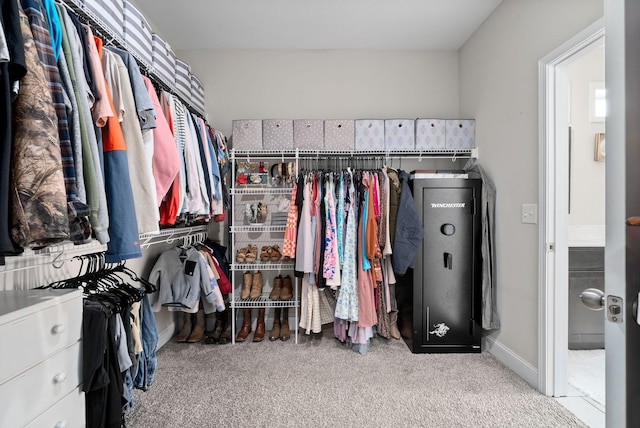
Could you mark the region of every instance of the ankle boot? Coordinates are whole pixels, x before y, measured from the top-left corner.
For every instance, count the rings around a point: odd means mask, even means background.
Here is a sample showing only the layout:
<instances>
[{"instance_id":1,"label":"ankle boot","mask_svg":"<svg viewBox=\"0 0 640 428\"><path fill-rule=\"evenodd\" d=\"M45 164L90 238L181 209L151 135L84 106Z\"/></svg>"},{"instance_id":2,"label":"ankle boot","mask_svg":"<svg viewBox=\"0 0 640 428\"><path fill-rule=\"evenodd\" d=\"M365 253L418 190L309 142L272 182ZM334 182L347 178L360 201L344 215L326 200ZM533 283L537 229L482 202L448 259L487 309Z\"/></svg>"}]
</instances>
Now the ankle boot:
<instances>
[{"instance_id":1,"label":"ankle boot","mask_svg":"<svg viewBox=\"0 0 640 428\"><path fill-rule=\"evenodd\" d=\"M269 340L272 341L279 339L281 326L280 319L281 308L275 308L274 313L274 319L272 328L269 335Z\"/></svg>"},{"instance_id":2,"label":"ankle boot","mask_svg":"<svg viewBox=\"0 0 640 428\"><path fill-rule=\"evenodd\" d=\"M243 274L243 283L241 291L241 299L247 299L249 296L252 283L252 276L251 272L248 271Z\"/></svg>"},{"instance_id":3,"label":"ankle boot","mask_svg":"<svg viewBox=\"0 0 640 428\"><path fill-rule=\"evenodd\" d=\"M273 287L269 295L269 299L274 300L279 300L281 294L283 281L282 277L279 275L274 278L273 285Z\"/></svg>"},{"instance_id":4,"label":"ankle boot","mask_svg":"<svg viewBox=\"0 0 640 428\"><path fill-rule=\"evenodd\" d=\"M206 327L205 316L204 312L202 309L197 312L196 317L196 323L186 341L189 343L195 343L201 341L203 338Z\"/></svg>"},{"instance_id":5,"label":"ankle boot","mask_svg":"<svg viewBox=\"0 0 640 428\"><path fill-rule=\"evenodd\" d=\"M290 308L283 308L282 311L282 319L280 329L280 336L279 338L284 341L288 340L290 337L290 330L288 320L288 309Z\"/></svg>"},{"instance_id":6,"label":"ankle boot","mask_svg":"<svg viewBox=\"0 0 640 428\"><path fill-rule=\"evenodd\" d=\"M251 309L243 309L243 321L242 326L237 335L236 340L238 342L244 342L251 331Z\"/></svg>"},{"instance_id":7,"label":"ankle boot","mask_svg":"<svg viewBox=\"0 0 640 428\"><path fill-rule=\"evenodd\" d=\"M282 285L282 290L280 294L280 299L283 300L288 300L292 298L293 296L293 289L292 280L291 276L288 275L283 278Z\"/></svg>"},{"instance_id":8,"label":"ankle boot","mask_svg":"<svg viewBox=\"0 0 640 428\"><path fill-rule=\"evenodd\" d=\"M260 342L264 339L265 331L265 324L264 320L265 316L265 308L260 308L259 311L257 320L256 329L253 338L253 342Z\"/></svg>"},{"instance_id":9,"label":"ankle boot","mask_svg":"<svg viewBox=\"0 0 640 428\"><path fill-rule=\"evenodd\" d=\"M231 340L231 327L232 329L231 323L230 312L227 308L222 313L222 326L223 324L222 331L218 343L221 344L228 344Z\"/></svg>"},{"instance_id":10,"label":"ankle boot","mask_svg":"<svg viewBox=\"0 0 640 428\"><path fill-rule=\"evenodd\" d=\"M192 327L192 322L191 318L192 314L190 313L183 312L183 324L181 329L177 336L177 342L185 342L191 333Z\"/></svg>"},{"instance_id":11,"label":"ankle boot","mask_svg":"<svg viewBox=\"0 0 640 428\"><path fill-rule=\"evenodd\" d=\"M249 297L253 299L260 297L262 293L263 283L262 278L262 274L259 270L253 274L250 293Z\"/></svg>"}]
</instances>

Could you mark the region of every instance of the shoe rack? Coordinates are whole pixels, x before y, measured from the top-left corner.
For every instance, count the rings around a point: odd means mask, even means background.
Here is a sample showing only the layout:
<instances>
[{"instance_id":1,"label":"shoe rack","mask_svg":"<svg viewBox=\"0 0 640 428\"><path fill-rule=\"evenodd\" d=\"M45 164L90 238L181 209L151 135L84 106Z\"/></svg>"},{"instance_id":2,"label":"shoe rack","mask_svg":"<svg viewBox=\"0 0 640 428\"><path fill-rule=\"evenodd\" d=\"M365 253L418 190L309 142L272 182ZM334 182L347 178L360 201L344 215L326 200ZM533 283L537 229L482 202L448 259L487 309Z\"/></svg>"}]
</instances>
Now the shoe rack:
<instances>
[{"instance_id":1,"label":"shoe rack","mask_svg":"<svg viewBox=\"0 0 640 428\"><path fill-rule=\"evenodd\" d=\"M294 275L294 263L290 260L283 261L281 255L285 226L280 222L274 225L276 208L286 200L287 211L293 186L292 180L280 179L281 165L289 165L289 174L295 179L298 163L295 151L286 154L280 151L240 151L231 150L233 182L230 188L231 203L230 234L230 249L232 290L230 303L232 326L232 343L236 344L236 338L244 309L252 309L254 325L247 341L252 341L252 335L255 330L256 316L260 309L264 309L268 317L284 308L292 308L289 312L292 339L298 344L299 304L299 289L298 282ZM254 289L253 296L242 298L242 291L244 277L247 272L254 274L260 271L262 284L259 295ZM292 295L289 299L274 298L273 288L277 277L283 278L288 275L291 279ZM271 328L271 322L267 322L267 333ZM277 253L272 249L277 245Z\"/></svg>"}]
</instances>

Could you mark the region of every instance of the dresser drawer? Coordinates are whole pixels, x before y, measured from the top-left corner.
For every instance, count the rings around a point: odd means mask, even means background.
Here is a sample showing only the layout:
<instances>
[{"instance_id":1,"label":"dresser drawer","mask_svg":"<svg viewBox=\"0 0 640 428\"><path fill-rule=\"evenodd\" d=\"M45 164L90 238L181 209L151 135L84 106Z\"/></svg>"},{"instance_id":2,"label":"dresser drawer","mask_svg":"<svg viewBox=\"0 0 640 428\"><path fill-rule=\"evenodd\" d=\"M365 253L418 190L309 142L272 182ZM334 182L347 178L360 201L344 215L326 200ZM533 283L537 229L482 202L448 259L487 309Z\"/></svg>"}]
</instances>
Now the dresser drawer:
<instances>
[{"instance_id":1,"label":"dresser drawer","mask_svg":"<svg viewBox=\"0 0 640 428\"><path fill-rule=\"evenodd\" d=\"M24 426L50 407L59 401L80 385L80 354L81 350L80 341L59 352L27 371L13 378L0 386L0 427Z\"/></svg>"},{"instance_id":2,"label":"dresser drawer","mask_svg":"<svg viewBox=\"0 0 640 428\"><path fill-rule=\"evenodd\" d=\"M25 428L69 428L84 427L86 423L85 412L84 393L78 388L69 394L30 423Z\"/></svg>"},{"instance_id":3,"label":"dresser drawer","mask_svg":"<svg viewBox=\"0 0 640 428\"><path fill-rule=\"evenodd\" d=\"M0 371L0 384L43 360L49 355L62 349L80 340L82 328L82 300L79 293L77 298L69 298L64 301L58 302L44 300L48 295L46 291L41 291L43 301L27 309L40 309L26 313L15 312L16 316L4 323L5 317L0 318L0 341L2 345Z\"/></svg>"}]
</instances>

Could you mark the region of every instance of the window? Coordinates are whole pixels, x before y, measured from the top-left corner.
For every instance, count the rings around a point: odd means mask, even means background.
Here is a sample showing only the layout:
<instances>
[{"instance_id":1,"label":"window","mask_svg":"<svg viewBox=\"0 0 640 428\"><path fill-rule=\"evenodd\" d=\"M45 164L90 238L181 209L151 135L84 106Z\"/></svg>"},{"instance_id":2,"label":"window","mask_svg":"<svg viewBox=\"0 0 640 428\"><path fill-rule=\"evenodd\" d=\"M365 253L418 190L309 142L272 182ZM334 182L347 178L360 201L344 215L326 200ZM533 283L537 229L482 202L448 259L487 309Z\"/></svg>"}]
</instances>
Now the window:
<instances>
[{"instance_id":1,"label":"window","mask_svg":"<svg viewBox=\"0 0 640 428\"><path fill-rule=\"evenodd\" d=\"M589 98L590 100L589 113L590 111L590 122L604 122L606 115L607 111L606 96L606 90L604 86L604 82L590 82L589 86L590 94Z\"/></svg>"}]
</instances>

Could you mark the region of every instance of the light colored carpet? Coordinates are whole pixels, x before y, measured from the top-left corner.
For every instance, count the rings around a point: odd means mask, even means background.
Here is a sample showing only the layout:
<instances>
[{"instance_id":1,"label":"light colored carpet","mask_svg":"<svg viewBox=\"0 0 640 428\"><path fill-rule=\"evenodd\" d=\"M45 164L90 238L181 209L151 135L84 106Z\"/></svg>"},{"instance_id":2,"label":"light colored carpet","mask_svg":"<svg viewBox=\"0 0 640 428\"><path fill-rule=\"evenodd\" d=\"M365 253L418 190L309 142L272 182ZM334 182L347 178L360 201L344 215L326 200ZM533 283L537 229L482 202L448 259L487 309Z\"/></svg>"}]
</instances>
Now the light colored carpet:
<instances>
[{"instance_id":1,"label":"light colored carpet","mask_svg":"<svg viewBox=\"0 0 640 428\"><path fill-rule=\"evenodd\" d=\"M606 404L605 396L606 386L605 374L606 370L605 365L605 349L598 349L596 350L569 350L567 370L569 384L597 402L604 407Z\"/></svg>"},{"instance_id":2,"label":"light colored carpet","mask_svg":"<svg viewBox=\"0 0 640 428\"><path fill-rule=\"evenodd\" d=\"M134 408L126 415L127 426L132 428L165 427L415 427L568 428L586 426L553 399L540 394L489 354L412 354L402 341L374 340L368 355L362 356L336 341L328 331L321 339L303 337L300 344L279 341L230 345L182 344L171 342L158 351L158 367L154 383L148 392L136 391Z\"/></svg>"}]
</instances>

